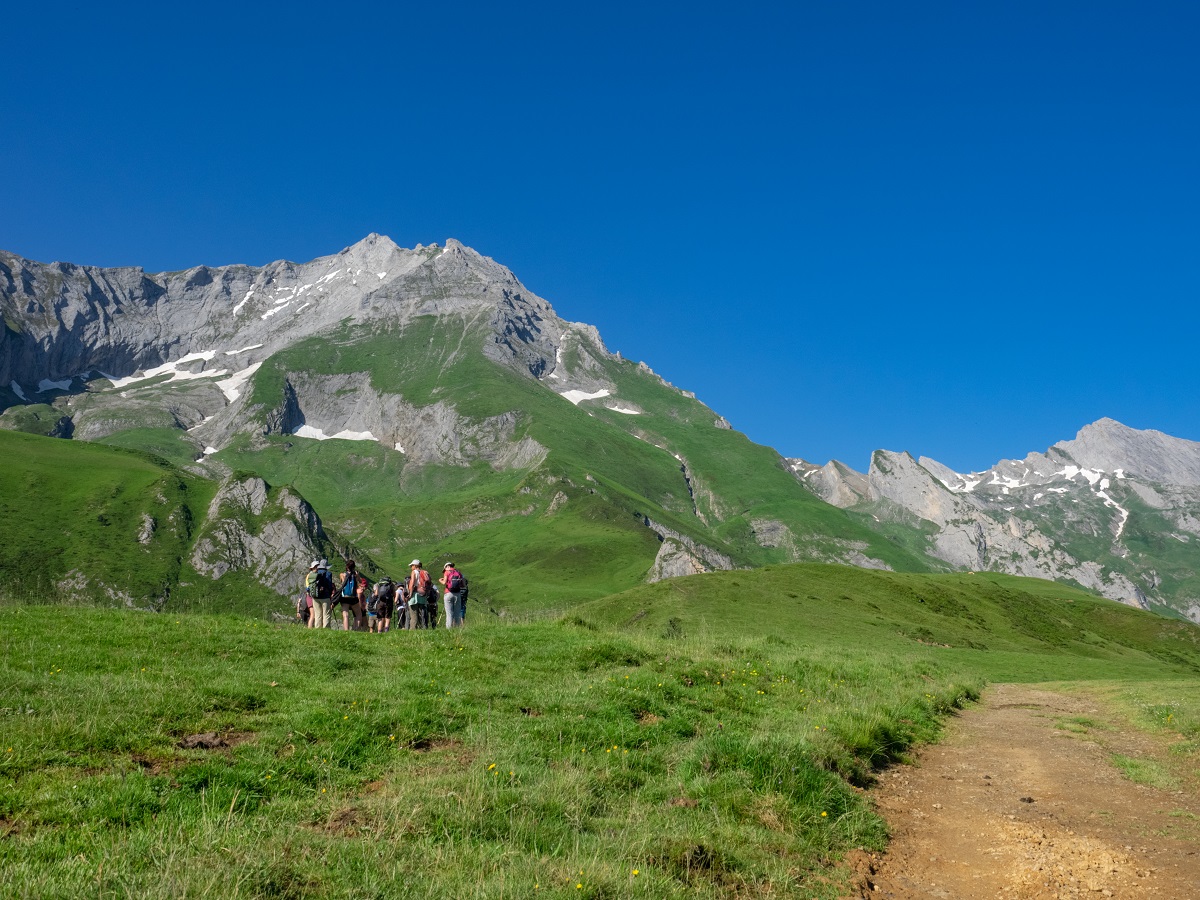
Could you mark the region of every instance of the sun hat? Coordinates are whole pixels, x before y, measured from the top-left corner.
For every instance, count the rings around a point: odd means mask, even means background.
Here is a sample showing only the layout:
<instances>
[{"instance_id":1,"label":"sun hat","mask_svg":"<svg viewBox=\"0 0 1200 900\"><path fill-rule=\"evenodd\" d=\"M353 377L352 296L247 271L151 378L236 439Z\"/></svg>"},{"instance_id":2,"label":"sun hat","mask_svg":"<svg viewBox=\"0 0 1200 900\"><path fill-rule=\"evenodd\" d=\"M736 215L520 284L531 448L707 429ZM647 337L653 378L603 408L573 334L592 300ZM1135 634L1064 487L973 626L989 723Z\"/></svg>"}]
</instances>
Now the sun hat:
<instances>
[{"instance_id":1,"label":"sun hat","mask_svg":"<svg viewBox=\"0 0 1200 900\"><path fill-rule=\"evenodd\" d=\"M450 562L449 562L444 565L443 570L443 571L454 568L454 564Z\"/></svg>"},{"instance_id":2,"label":"sun hat","mask_svg":"<svg viewBox=\"0 0 1200 900\"><path fill-rule=\"evenodd\" d=\"M328 568L328 563L327 559L323 558L320 560L319 567L322 568Z\"/></svg>"},{"instance_id":3,"label":"sun hat","mask_svg":"<svg viewBox=\"0 0 1200 900\"><path fill-rule=\"evenodd\" d=\"M317 568L319 565L318 561L314 560L313 560L310 565L310 569L313 568Z\"/></svg>"},{"instance_id":4,"label":"sun hat","mask_svg":"<svg viewBox=\"0 0 1200 900\"><path fill-rule=\"evenodd\" d=\"M419 559L415 559L410 563L410 567L413 566L419 566L422 564L421 563Z\"/></svg>"}]
</instances>

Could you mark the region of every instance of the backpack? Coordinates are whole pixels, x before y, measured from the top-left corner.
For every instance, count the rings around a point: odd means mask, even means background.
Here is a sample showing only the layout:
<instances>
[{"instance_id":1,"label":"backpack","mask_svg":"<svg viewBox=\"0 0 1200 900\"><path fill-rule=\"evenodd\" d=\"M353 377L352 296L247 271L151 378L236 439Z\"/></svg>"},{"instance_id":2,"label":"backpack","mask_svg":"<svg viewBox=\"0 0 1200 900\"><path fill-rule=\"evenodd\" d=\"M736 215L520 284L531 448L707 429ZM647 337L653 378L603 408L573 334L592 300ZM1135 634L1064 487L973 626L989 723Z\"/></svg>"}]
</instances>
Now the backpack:
<instances>
[{"instance_id":1,"label":"backpack","mask_svg":"<svg viewBox=\"0 0 1200 900\"><path fill-rule=\"evenodd\" d=\"M466 588L466 579L460 572L455 569L451 569L447 581L446 587L448 592L458 594L464 592Z\"/></svg>"},{"instance_id":2,"label":"backpack","mask_svg":"<svg viewBox=\"0 0 1200 900\"><path fill-rule=\"evenodd\" d=\"M315 578L310 586L310 594L317 599L329 599L333 596L334 588L332 574L328 569L318 569L315 574Z\"/></svg>"},{"instance_id":3,"label":"backpack","mask_svg":"<svg viewBox=\"0 0 1200 900\"><path fill-rule=\"evenodd\" d=\"M379 599L385 602L389 602L393 600L394 596L394 586L390 579L385 577L378 582L377 587L377 595Z\"/></svg>"},{"instance_id":4,"label":"backpack","mask_svg":"<svg viewBox=\"0 0 1200 900\"><path fill-rule=\"evenodd\" d=\"M341 588L340 596L344 600L353 600L356 596L357 581L359 576L355 572L354 577L347 577Z\"/></svg>"},{"instance_id":5,"label":"backpack","mask_svg":"<svg viewBox=\"0 0 1200 900\"><path fill-rule=\"evenodd\" d=\"M421 568L418 573L418 583L417 592L423 597L428 599L432 596L436 597L431 579L428 572Z\"/></svg>"}]
</instances>

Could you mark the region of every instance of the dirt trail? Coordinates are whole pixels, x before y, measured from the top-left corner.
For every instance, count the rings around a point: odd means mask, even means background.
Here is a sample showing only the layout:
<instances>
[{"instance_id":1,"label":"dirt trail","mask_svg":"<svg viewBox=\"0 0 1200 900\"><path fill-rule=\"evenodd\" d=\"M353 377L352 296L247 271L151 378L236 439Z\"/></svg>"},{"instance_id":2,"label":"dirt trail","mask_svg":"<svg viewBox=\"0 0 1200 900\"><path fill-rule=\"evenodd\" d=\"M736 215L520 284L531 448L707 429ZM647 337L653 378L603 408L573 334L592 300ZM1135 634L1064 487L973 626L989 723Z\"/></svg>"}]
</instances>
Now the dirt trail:
<instances>
[{"instance_id":1,"label":"dirt trail","mask_svg":"<svg viewBox=\"0 0 1200 900\"><path fill-rule=\"evenodd\" d=\"M988 689L981 705L964 713L951 724L945 741L922 752L916 766L905 766L885 774L872 794L894 837L885 854L858 853L851 861L858 875L855 898L949 898L953 900L1100 897L1196 900L1200 897L1200 812L1194 767L1176 789L1161 789L1131 782L1112 764L1113 753L1142 760L1169 760L1168 743L1127 727L1092 698L1025 685L997 685Z\"/></svg>"}]
</instances>

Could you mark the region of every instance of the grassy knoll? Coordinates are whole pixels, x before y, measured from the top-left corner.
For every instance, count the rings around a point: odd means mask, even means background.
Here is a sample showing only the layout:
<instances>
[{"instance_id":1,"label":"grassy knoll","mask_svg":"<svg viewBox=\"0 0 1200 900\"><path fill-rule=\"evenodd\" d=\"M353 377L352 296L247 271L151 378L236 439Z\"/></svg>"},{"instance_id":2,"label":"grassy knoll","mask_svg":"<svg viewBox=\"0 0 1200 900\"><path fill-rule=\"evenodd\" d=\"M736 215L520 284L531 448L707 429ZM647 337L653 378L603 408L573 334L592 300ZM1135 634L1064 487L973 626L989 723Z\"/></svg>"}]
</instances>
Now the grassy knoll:
<instances>
[{"instance_id":1,"label":"grassy knoll","mask_svg":"<svg viewBox=\"0 0 1200 900\"><path fill-rule=\"evenodd\" d=\"M940 721L992 679L1136 678L1146 715L1194 738L1198 709L1191 700L1168 700L1200 667L1200 630L1043 582L995 576L922 576L800 565L675 580L586 604L560 619L510 624L473 604L465 631L373 635L315 632L232 614L158 615L65 606L0 604L0 863L10 896L289 897L835 897L839 891L835 863L850 847L881 847L886 831L858 788L915 744L936 738ZM184 737L214 731L229 746L186 750Z\"/></svg>"},{"instance_id":2,"label":"grassy knoll","mask_svg":"<svg viewBox=\"0 0 1200 900\"><path fill-rule=\"evenodd\" d=\"M5 462L0 467L0 519L5 525L0 545L0 567L8 592L53 598L76 594L123 604L126 598L140 605L159 601L177 591L196 520L202 516L215 491L214 483L186 474L163 460L144 453L10 432L0 432L0 448ZM110 592L96 585L114 586Z\"/></svg>"},{"instance_id":3,"label":"grassy knoll","mask_svg":"<svg viewBox=\"0 0 1200 900\"><path fill-rule=\"evenodd\" d=\"M1049 581L994 574L920 575L811 564L798 564L696 576L646 585L578 607L578 615L617 631L648 630L716 640L723 635L750 636L767 632L795 647L860 646L901 653L926 652L947 666L994 680L1037 681L1092 678L1195 677L1200 671L1200 627L1137 610Z\"/></svg>"}]
</instances>

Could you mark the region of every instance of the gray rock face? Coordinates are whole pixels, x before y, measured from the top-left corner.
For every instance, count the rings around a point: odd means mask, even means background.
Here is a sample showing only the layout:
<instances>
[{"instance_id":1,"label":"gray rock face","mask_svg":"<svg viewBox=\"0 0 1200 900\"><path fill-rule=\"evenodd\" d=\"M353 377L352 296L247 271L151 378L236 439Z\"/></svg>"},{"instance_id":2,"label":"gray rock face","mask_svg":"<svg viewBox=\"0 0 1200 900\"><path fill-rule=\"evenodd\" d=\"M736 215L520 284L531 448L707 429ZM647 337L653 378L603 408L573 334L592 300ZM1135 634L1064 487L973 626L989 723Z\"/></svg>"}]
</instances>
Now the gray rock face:
<instances>
[{"instance_id":1,"label":"gray rock face","mask_svg":"<svg viewBox=\"0 0 1200 900\"><path fill-rule=\"evenodd\" d=\"M824 466L817 466L799 459L791 459L785 461L790 470L818 496L832 505L842 508L848 508L867 499L869 491L869 482L866 476L851 469L838 461L831 461Z\"/></svg>"},{"instance_id":2,"label":"gray rock face","mask_svg":"<svg viewBox=\"0 0 1200 900\"><path fill-rule=\"evenodd\" d=\"M464 419L452 405L440 401L425 407L412 406L399 395L381 393L372 388L367 372L318 377L308 373L293 373L285 384L285 408L268 418L268 429L279 428L277 433L332 436L340 434L371 435L377 442L400 451L417 464L434 463L465 466L476 460L485 460L498 469L529 466L544 456L546 450L530 437L516 439L517 416L511 412L477 421ZM228 427L238 431L236 420Z\"/></svg>"},{"instance_id":3,"label":"gray rock face","mask_svg":"<svg viewBox=\"0 0 1200 900\"><path fill-rule=\"evenodd\" d=\"M190 562L198 572L215 580L232 571L246 571L261 583L282 595L295 595L312 559L327 555L330 549L319 519L308 503L284 488L272 496L266 483L259 477L225 482L211 502L201 534L194 548Z\"/></svg>"},{"instance_id":4,"label":"gray rock face","mask_svg":"<svg viewBox=\"0 0 1200 900\"><path fill-rule=\"evenodd\" d=\"M660 537L661 543L659 551L646 581L653 583L668 578L719 570L729 570L734 568L733 562L728 556L647 518L643 523Z\"/></svg>"},{"instance_id":5,"label":"gray rock face","mask_svg":"<svg viewBox=\"0 0 1200 900\"><path fill-rule=\"evenodd\" d=\"M1057 443L1044 453L1032 453L1022 460L1004 460L985 472L960 474L933 460L885 451L875 453L866 477L833 462L822 468L790 459L791 470L829 503L873 512L878 521L894 521L897 510L933 527L930 548L933 555L958 569L994 571L1073 582L1122 603L1142 607L1166 607L1200 622L1200 598L1186 586L1200 568L1200 444L1156 432L1135 430L1107 418L1083 428L1074 440ZM1153 552L1147 552L1146 534L1156 535ZM1159 521L1168 523L1168 534L1161 535ZM1131 542L1131 531L1142 536Z\"/></svg>"},{"instance_id":6,"label":"gray rock face","mask_svg":"<svg viewBox=\"0 0 1200 900\"><path fill-rule=\"evenodd\" d=\"M1122 472L1127 477L1151 483L1167 484L1182 487L1200 487L1200 443L1176 438L1154 430L1134 430L1108 417L1082 428L1075 439L1055 444L1053 449L1083 468L1110 473Z\"/></svg>"}]
</instances>

